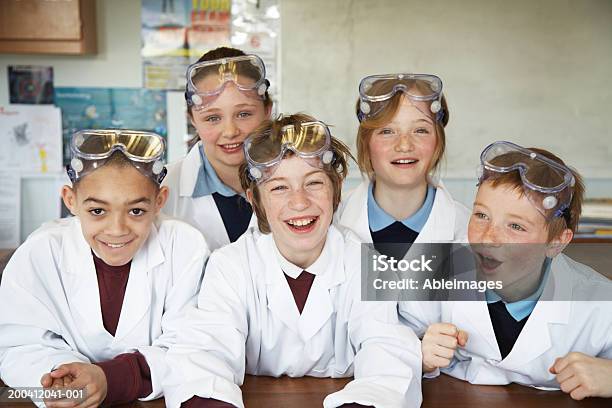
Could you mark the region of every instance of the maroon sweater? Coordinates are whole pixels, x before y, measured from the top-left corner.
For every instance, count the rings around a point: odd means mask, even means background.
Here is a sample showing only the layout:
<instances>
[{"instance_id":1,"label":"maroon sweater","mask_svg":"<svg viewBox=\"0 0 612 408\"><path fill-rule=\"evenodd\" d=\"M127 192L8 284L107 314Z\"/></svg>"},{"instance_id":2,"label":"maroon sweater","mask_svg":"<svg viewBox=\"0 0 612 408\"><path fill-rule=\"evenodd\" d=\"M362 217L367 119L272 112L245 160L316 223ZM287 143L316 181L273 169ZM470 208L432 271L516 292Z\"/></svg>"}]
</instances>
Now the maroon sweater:
<instances>
[{"instance_id":1,"label":"maroon sweater","mask_svg":"<svg viewBox=\"0 0 612 408\"><path fill-rule=\"evenodd\" d=\"M94 363L104 371L107 382L107 395L102 405L106 406L123 403L127 403L148 396L152 391L151 375L149 367L144 356L138 352L121 354L108 361ZM98 283L103 323L106 330L114 336L117 328L129 275L131 263L121 266L110 266L93 254Z\"/></svg>"},{"instance_id":2,"label":"maroon sweater","mask_svg":"<svg viewBox=\"0 0 612 408\"><path fill-rule=\"evenodd\" d=\"M302 313L304 307L310 290L316 276L304 270L295 280L286 274L285 277L288 283L300 314ZM182 404L180 408L233 408L233 405L219 400L194 396ZM366 406L354 403L341 405L344 408L361 408Z\"/></svg>"}]
</instances>

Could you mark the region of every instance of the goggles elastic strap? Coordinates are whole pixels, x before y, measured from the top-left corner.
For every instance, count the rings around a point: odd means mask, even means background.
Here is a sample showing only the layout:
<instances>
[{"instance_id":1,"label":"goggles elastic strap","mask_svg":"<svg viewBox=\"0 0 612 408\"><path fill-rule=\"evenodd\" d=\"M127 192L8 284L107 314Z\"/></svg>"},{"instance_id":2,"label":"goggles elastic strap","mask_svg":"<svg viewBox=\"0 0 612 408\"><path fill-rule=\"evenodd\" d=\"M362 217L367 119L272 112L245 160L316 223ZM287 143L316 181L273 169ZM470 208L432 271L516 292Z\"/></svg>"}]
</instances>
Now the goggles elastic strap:
<instances>
[{"instance_id":1,"label":"goggles elastic strap","mask_svg":"<svg viewBox=\"0 0 612 408\"><path fill-rule=\"evenodd\" d=\"M569 204L565 204L555 211L554 216L556 218L564 217L566 224L568 226L570 225L571 217L570 205Z\"/></svg>"}]
</instances>

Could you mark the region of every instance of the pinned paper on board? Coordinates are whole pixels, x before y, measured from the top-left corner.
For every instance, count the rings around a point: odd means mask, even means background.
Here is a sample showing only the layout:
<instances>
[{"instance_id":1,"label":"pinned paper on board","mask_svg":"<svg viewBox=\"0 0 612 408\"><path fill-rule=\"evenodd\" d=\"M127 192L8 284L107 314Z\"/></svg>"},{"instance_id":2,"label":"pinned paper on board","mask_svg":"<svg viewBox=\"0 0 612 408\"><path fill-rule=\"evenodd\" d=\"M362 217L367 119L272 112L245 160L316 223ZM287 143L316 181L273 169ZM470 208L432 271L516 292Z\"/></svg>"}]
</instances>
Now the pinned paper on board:
<instances>
[{"instance_id":1,"label":"pinned paper on board","mask_svg":"<svg viewBox=\"0 0 612 408\"><path fill-rule=\"evenodd\" d=\"M62 138L61 113L58 108L50 105L9 105L0 107L0 134L4 148L0 150L0 168L12 169L18 172L28 172L39 173L60 172L62 168Z\"/></svg>"},{"instance_id":2,"label":"pinned paper on board","mask_svg":"<svg viewBox=\"0 0 612 408\"><path fill-rule=\"evenodd\" d=\"M183 89L185 82L185 74L188 64L198 59L204 52L222 45L230 46L231 18L232 0L226 0L204 1L200 0L142 0L141 26L143 70L144 87L152 89Z\"/></svg>"},{"instance_id":3,"label":"pinned paper on board","mask_svg":"<svg viewBox=\"0 0 612 408\"><path fill-rule=\"evenodd\" d=\"M271 85L270 92L273 98L279 91L276 81L279 61L277 54L280 30L280 13L279 0L142 0L141 26L143 73L144 87L151 89L183 90L185 86L185 74L189 64L195 62L206 52L221 46L231 46L236 47L248 53L255 53L264 60Z\"/></svg>"}]
</instances>

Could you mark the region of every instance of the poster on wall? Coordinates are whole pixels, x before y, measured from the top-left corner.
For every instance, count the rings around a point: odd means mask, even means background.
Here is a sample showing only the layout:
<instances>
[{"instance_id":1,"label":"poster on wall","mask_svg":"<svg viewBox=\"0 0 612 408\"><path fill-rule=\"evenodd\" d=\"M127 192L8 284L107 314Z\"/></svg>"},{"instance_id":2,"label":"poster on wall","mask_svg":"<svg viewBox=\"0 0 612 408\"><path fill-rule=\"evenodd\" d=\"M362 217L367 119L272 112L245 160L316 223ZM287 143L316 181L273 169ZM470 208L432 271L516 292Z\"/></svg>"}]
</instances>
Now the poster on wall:
<instances>
[{"instance_id":1,"label":"poster on wall","mask_svg":"<svg viewBox=\"0 0 612 408\"><path fill-rule=\"evenodd\" d=\"M53 104L53 68L49 66L14 65L8 65L9 98L11 104Z\"/></svg>"},{"instance_id":2,"label":"poster on wall","mask_svg":"<svg viewBox=\"0 0 612 408\"><path fill-rule=\"evenodd\" d=\"M51 105L9 105L0 107L0 136L3 146L0 150L0 168L9 169L22 173L45 173L60 172L62 168L62 137L61 114L59 109Z\"/></svg>"},{"instance_id":3,"label":"poster on wall","mask_svg":"<svg viewBox=\"0 0 612 408\"><path fill-rule=\"evenodd\" d=\"M207 51L222 46L231 46L260 56L264 61L270 86L269 93L273 101L274 114L281 111L280 90L280 58L279 53L280 17L279 0L173 0L142 0L142 51L144 88L185 91L185 75L188 65L196 61ZM187 134L193 136L196 130L188 125Z\"/></svg>"},{"instance_id":4,"label":"poster on wall","mask_svg":"<svg viewBox=\"0 0 612 408\"><path fill-rule=\"evenodd\" d=\"M196 61L203 53L218 46L230 44L230 30L231 0L142 0L141 26L143 71L144 87L152 89L184 89L186 69L190 62Z\"/></svg>"},{"instance_id":5,"label":"poster on wall","mask_svg":"<svg viewBox=\"0 0 612 408\"><path fill-rule=\"evenodd\" d=\"M155 132L167 139L167 123L166 92L162 91L137 88L93 88L55 87L55 103L61 110L61 116L63 147L63 161L66 165L70 160L70 138L75 131L83 129L118 128L125 128Z\"/></svg>"},{"instance_id":6,"label":"poster on wall","mask_svg":"<svg viewBox=\"0 0 612 408\"><path fill-rule=\"evenodd\" d=\"M185 91L185 75L188 65L196 61L207 51L222 46L231 46L260 56L264 61L270 86L269 93L273 101L274 114L281 111L280 90L280 58L278 49L280 30L280 8L279 0L177 0L173 1L153 0L142 0L142 52L144 87L155 89L173 89ZM186 131L188 135L194 136L196 130L189 125Z\"/></svg>"},{"instance_id":7,"label":"poster on wall","mask_svg":"<svg viewBox=\"0 0 612 408\"><path fill-rule=\"evenodd\" d=\"M278 96L280 95L280 80L278 47L280 30L280 17L279 0L261 0L254 2L247 0L233 0L231 9L234 14L232 20L232 31L231 42L233 47L240 49L246 53L256 54L263 60L266 68L266 75L270 83L269 95L273 98L275 111L280 111Z\"/></svg>"}]
</instances>

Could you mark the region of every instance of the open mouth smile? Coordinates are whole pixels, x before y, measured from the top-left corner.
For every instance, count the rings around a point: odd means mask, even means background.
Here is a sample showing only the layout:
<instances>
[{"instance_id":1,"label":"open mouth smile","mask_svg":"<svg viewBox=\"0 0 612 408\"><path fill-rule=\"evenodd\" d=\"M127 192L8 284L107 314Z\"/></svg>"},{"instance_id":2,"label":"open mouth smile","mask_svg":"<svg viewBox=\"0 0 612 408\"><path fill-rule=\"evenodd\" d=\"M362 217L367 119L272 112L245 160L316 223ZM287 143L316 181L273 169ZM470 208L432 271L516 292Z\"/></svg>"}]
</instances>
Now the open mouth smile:
<instances>
[{"instance_id":1,"label":"open mouth smile","mask_svg":"<svg viewBox=\"0 0 612 408\"><path fill-rule=\"evenodd\" d=\"M219 144L218 146L226 153L234 153L241 152L242 150L243 143L241 142L237 142L239 143L225 144Z\"/></svg>"},{"instance_id":2,"label":"open mouth smile","mask_svg":"<svg viewBox=\"0 0 612 408\"><path fill-rule=\"evenodd\" d=\"M98 241L107 247L113 249L118 249L122 248L126 246L132 242L132 240L126 242L118 243L114 243L102 241Z\"/></svg>"},{"instance_id":3,"label":"open mouth smile","mask_svg":"<svg viewBox=\"0 0 612 408\"><path fill-rule=\"evenodd\" d=\"M481 266L485 271L491 272L493 271L503 263L503 262L496 259L492 257L479 253L477 253L478 259Z\"/></svg>"},{"instance_id":4,"label":"open mouth smile","mask_svg":"<svg viewBox=\"0 0 612 408\"><path fill-rule=\"evenodd\" d=\"M391 164L397 167L404 168L409 168L415 165L419 160L411 158L402 158L391 161Z\"/></svg>"},{"instance_id":5,"label":"open mouth smile","mask_svg":"<svg viewBox=\"0 0 612 408\"><path fill-rule=\"evenodd\" d=\"M298 233L306 233L310 232L314 229L319 218L318 216L306 216L305 217L293 218L285 221L291 231Z\"/></svg>"}]
</instances>

